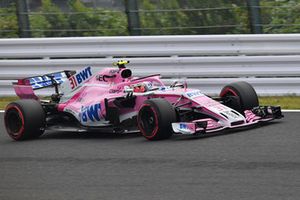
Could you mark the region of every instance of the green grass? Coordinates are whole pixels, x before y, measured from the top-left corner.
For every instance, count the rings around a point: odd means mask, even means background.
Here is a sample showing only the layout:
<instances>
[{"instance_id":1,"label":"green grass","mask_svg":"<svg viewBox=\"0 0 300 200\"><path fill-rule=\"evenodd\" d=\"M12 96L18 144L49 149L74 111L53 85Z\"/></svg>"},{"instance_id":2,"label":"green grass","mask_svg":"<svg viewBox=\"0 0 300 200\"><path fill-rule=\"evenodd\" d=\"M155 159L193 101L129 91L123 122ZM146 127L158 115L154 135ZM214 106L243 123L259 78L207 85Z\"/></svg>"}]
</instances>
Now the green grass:
<instances>
[{"instance_id":1,"label":"green grass","mask_svg":"<svg viewBox=\"0 0 300 200\"><path fill-rule=\"evenodd\" d=\"M18 97L4 97L0 98L0 110L3 110L6 106L7 104L18 99Z\"/></svg>"},{"instance_id":2,"label":"green grass","mask_svg":"<svg viewBox=\"0 0 300 200\"><path fill-rule=\"evenodd\" d=\"M279 105L283 108L281 109L300 109L300 96L289 96L285 97L279 96L274 96L270 97L259 97L260 106L261 105ZM5 98L0 98L0 108L1 110L5 108L5 106L9 103L19 98L15 97L3 97Z\"/></svg>"},{"instance_id":3,"label":"green grass","mask_svg":"<svg viewBox=\"0 0 300 200\"><path fill-rule=\"evenodd\" d=\"M259 100L260 105L280 105L282 109L300 109L300 96L285 96L287 97L279 96L273 96L271 97L260 97Z\"/></svg>"}]
</instances>

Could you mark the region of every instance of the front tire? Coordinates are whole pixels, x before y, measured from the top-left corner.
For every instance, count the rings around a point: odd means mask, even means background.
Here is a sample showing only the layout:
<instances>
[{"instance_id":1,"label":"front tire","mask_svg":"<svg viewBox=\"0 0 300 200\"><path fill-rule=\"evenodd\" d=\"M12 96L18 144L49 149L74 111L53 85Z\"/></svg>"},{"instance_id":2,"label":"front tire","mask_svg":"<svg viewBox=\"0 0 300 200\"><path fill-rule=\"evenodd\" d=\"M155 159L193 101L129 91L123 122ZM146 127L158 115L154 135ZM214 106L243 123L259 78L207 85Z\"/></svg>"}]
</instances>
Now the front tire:
<instances>
[{"instance_id":1,"label":"front tire","mask_svg":"<svg viewBox=\"0 0 300 200\"><path fill-rule=\"evenodd\" d=\"M142 134L146 139L151 140L159 140L166 139L172 136L173 132L171 124L176 121L176 112L174 108L169 102L164 99L160 98L153 98L155 99L146 100L141 107L139 111L137 120L138 122L138 126Z\"/></svg>"},{"instance_id":2,"label":"front tire","mask_svg":"<svg viewBox=\"0 0 300 200\"><path fill-rule=\"evenodd\" d=\"M12 138L17 141L31 139L36 138L43 134L45 126L45 113L41 105L38 101L30 99L20 100L8 104L6 108L4 117L5 125L8 135Z\"/></svg>"},{"instance_id":3,"label":"front tire","mask_svg":"<svg viewBox=\"0 0 300 200\"><path fill-rule=\"evenodd\" d=\"M220 97L228 97L236 100L228 101L226 105L226 102L225 105L234 109L243 114L245 110L249 110L259 105L258 97L255 90L254 89L250 84L244 81L239 81L241 82L237 82L231 83L225 86L222 90L220 94Z\"/></svg>"}]
</instances>

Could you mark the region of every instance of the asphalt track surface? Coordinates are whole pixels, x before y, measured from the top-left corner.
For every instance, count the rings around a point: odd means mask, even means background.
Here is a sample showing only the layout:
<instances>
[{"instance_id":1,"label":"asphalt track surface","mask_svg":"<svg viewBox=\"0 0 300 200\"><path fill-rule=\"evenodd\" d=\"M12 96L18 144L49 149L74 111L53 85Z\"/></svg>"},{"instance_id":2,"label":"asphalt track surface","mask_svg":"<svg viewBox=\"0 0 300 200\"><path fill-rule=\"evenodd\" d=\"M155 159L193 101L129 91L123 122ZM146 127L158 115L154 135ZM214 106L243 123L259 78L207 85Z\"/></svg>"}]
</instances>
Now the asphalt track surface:
<instances>
[{"instance_id":1,"label":"asphalt track surface","mask_svg":"<svg viewBox=\"0 0 300 200\"><path fill-rule=\"evenodd\" d=\"M293 200L300 199L300 113L285 113L285 118L261 127L209 137L187 137L175 136L168 140L155 142L146 141L143 137L133 134L120 136L95 134L81 135L74 133L46 133L38 140L22 142L14 142L7 136L3 126L3 112L0 116L0 196L0 200L37 199L107 199L111 200L136 199L150 200L161 199L199 199L212 200L225 199L232 200L236 199L271 200Z\"/></svg>"}]
</instances>

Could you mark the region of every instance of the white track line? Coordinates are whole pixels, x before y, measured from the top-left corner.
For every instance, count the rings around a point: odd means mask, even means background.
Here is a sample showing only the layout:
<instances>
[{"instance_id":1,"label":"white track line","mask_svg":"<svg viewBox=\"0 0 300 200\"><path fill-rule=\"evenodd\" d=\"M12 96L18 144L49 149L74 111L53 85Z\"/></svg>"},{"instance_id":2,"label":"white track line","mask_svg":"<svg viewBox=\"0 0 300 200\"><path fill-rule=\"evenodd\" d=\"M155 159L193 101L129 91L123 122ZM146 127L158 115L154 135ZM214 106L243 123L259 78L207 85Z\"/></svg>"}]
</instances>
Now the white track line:
<instances>
[{"instance_id":1,"label":"white track line","mask_svg":"<svg viewBox=\"0 0 300 200\"><path fill-rule=\"evenodd\" d=\"M282 112L300 112L300 110L282 110Z\"/></svg>"},{"instance_id":2,"label":"white track line","mask_svg":"<svg viewBox=\"0 0 300 200\"><path fill-rule=\"evenodd\" d=\"M282 112L300 112L300 110L282 110ZM0 110L0 113L4 113L4 110Z\"/></svg>"}]
</instances>

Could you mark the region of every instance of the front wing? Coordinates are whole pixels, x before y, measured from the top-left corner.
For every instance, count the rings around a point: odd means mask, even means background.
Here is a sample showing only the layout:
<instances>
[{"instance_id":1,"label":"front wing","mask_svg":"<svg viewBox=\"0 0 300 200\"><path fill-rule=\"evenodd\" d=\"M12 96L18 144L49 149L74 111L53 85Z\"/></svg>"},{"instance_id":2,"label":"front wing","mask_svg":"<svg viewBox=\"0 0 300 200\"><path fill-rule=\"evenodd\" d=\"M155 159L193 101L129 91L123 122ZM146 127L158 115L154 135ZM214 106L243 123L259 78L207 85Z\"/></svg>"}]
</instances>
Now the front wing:
<instances>
[{"instance_id":1,"label":"front wing","mask_svg":"<svg viewBox=\"0 0 300 200\"><path fill-rule=\"evenodd\" d=\"M215 120L216 119L210 118L200 119L189 122L180 122L172 123L172 128L174 132L179 134L194 135L199 134L210 133L220 131L224 129L232 129L240 127L246 127L261 122L265 122L270 121L275 119L279 119L283 117L280 106L260 106L256 107L251 110L246 110L244 111L245 121L241 121L238 123L227 125L225 125L219 121Z\"/></svg>"}]
</instances>

